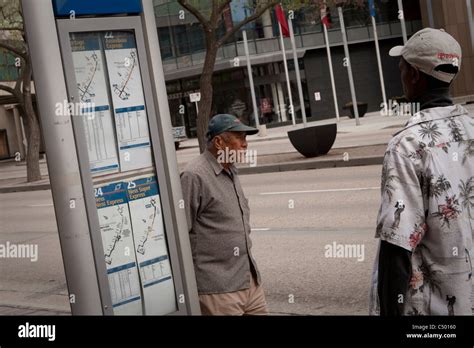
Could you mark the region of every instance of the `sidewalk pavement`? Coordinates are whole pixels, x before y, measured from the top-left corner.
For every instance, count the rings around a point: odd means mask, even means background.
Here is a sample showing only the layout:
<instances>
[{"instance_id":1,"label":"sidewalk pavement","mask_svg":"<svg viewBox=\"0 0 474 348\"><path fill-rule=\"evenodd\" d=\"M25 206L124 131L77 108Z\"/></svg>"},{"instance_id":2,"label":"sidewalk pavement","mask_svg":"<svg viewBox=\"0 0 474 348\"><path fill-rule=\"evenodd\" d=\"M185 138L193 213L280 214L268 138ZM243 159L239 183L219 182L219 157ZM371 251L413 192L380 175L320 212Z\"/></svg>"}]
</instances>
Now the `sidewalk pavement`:
<instances>
[{"instance_id":1,"label":"sidewalk pavement","mask_svg":"<svg viewBox=\"0 0 474 348\"><path fill-rule=\"evenodd\" d=\"M306 158L296 151L287 136L287 131L303 128L302 124L267 129L267 135L263 137L256 135L248 136L248 149L256 151L257 155L257 166L238 165L240 174L252 174L293 170L314 169L333 167L342 167L379 164L383 163L383 156L387 145L394 133L405 125L409 118L408 116L382 116L379 112L367 113L360 121L360 125L356 127L355 120L347 117L341 117L338 123L338 132L334 145L327 155L314 158ZM198 143L197 139L190 139L182 142L180 148L177 152L178 167L181 172L190 160L199 154ZM335 123L335 119L310 122L306 126L312 126Z\"/></svg>"},{"instance_id":2,"label":"sidewalk pavement","mask_svg":"<svg viewBox=\"0 0 474 348\"><path fill-rule=\"evenodd\" d=\"M345 116L341 117L338 123L338 132L334 145L327 155L314 158L306 158L296 151L287 137L287 131L303 128L301 124L266 129L266 136L252 135L247 138L249 143L248 149L256 152L256 163L239 165L239 174L250 174L297 170L382 164L386 146L394 133L403 128L409 118L408 116L383 116L378 112L371 112L360 118L360 125L356 126L355 120ZM26 183L26 166L24 162L19 163L12 160L0 161L0 193L51 189L45 160L40 161L41 171L44 179L31 184ZM199 155L198 139L189 139L182 142L180 148L176 153L179 171L182 171L188 162ZM306 126L311 126L335 123L335 118L321 121L309 122ZM464 105L469 110L474 113L474 104Z\"/></svg>"},{"instance_id":3,"label":"sidewalk pavement","mask_svg":"<svg viewBox=\"0 0 474 348\"><path fill-rule=\"evenodd\" d=\"M45 308L36 308L24 306L10 305L0 305L0 316L12 315L17 316L24 316L22 315L31 316L46 316L71 315L71 311L59 311L51 309Z\"/></svg>"}]
</instances>

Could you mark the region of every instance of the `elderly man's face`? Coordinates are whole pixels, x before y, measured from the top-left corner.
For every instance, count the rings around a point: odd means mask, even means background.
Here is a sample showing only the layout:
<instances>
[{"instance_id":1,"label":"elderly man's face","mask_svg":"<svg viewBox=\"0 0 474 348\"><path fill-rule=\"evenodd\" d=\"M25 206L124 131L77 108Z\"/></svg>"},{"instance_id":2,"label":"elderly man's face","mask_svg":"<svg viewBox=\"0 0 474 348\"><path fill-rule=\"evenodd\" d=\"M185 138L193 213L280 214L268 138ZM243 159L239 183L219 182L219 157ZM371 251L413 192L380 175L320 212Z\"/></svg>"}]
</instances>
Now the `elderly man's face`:
<instances>
[{"instance_id":1,"label":"elderly man's face","mask_svg":"<svg viewBox=\"0 0 474 348\"><path fill-rule=\"evenodd\" d=\"M215 137L213 141L218 161L219 161L223 164L225 163L227 164L244 161L247 149L246 132L225 132Z\"/></svg>"},{"instance_id":2,"label":"elderly man's face","mask_svg":"<svg viewBox=\"0 0 474 348\"><path fill-rule=\"evenodd\" d=\"M247 146L246 133L244 132L224 132L223 134L216 136L221 138L223 142L220 142L222 147L221 150L228 148L228 150L243 151L247 150Z\"/></svg>"}]
</instances>

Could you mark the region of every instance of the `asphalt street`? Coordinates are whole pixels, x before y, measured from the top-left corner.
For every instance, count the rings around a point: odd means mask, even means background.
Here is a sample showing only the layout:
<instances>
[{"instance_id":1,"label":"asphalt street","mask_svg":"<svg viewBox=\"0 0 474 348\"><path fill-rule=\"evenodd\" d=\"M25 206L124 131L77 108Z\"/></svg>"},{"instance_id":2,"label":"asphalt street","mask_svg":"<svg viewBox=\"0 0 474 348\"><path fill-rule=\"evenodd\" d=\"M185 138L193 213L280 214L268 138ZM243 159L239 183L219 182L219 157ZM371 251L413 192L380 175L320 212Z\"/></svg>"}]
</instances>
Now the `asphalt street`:
<instances>
[{"instance_id":1,"label":"asphalt street","mask_svg":"<svg viewBox=\"0 0 474 348\"><path fill-rule=\"evenodd\" d=\"M255 257L260 268L271 313L283 314L350 315L367 313L369 280L375 252L374 226L379 202L380 166L357 167L325 169L240 176L242 184L250 202L253 248ZM38 259L35 263L27 259L3 259L0 263L0 305L5 304L46 308L68 311L69 307L61 253L50 191L7 193L0 195L0 242L38 244ZM327 250L334 245L349 245L357 247L358 254L342 257L328 257Z\"/></svg>"},{"instance_id":2,"label":"asphalt street","mask_svg":"<svg viewBox=\"0 0 474 348\"><path fill-rule=\"evenodd\" d=\"M351 168L311 170L304 171L249 175L240 177L250 202L251 212L252 238L254 245L254 255L261 270L268 302L272 313L287 313L329 315L367 315L368 301L368 288L376 247L374 236L376 219L380 200L379 191L381 166L364 166ZM364 251L363 259L352 257L336 258L326 257L326 246L339 245L354 245Z\"/></svg>"}]
</instances>

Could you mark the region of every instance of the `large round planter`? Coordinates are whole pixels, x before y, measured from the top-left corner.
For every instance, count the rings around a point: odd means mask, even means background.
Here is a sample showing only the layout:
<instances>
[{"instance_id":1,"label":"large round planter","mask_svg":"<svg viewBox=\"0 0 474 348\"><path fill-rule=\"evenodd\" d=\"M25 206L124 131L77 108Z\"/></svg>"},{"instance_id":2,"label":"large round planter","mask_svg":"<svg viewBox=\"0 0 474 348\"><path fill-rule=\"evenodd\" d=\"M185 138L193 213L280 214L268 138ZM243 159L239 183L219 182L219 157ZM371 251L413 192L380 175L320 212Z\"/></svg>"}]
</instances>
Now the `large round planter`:
<instances>
[{"instance_id":1,"label":"large round planter","mask_svg":"<svg viewBox=\"0 0 474 348\"><path fill-rule=\"evenodd\" d=\"M368 109L368 103L357 102L357 106L359 117L364 117L364 116ZM351 113L349 117L353 119L354 118L355 118L354 110L352 102L350 103L345 104L344 109L350 109L350 113Z\"/></svg>"},{"instance_id":2,"label":"large round planter","mask_svg":"<svg viewBox=\"0 0 474 348\"><path fill-rule=\"evenodd\" d=\"M337 133L337 124L333 122L333 124L314 126L293 130L288 132L288 136L292 144L299 153L308 158L315 157L327 154L333 145L335 141Z\"/></svg>"}]
</instances>

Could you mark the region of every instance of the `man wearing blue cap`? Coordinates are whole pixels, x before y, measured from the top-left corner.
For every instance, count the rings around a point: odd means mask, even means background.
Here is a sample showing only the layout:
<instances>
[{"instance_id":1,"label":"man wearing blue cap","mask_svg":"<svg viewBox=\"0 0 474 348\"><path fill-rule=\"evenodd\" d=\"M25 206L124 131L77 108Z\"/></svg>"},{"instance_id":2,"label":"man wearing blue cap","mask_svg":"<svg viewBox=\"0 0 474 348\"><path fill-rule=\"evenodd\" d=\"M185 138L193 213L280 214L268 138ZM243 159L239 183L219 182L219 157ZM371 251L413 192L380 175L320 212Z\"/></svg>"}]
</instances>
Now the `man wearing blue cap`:
<instances>
[{"instance_id":1,"label":"man wearing blue cap","mask_svg":"<svg viewBox=\"0 0 474 348\"><path fill-rule=\"evenodd\" d=\"M218 114L210 120L207 133L208 145L206 151L187 165L181 176L183 194L202 315L263 315L268 313L260 276L256 263L251 253L251 246L248 201L243 192L234 164L247 150L246 134L256 134L258 130L243 124L234 116L226 114Z\"/></svg>"}]
</instances>

